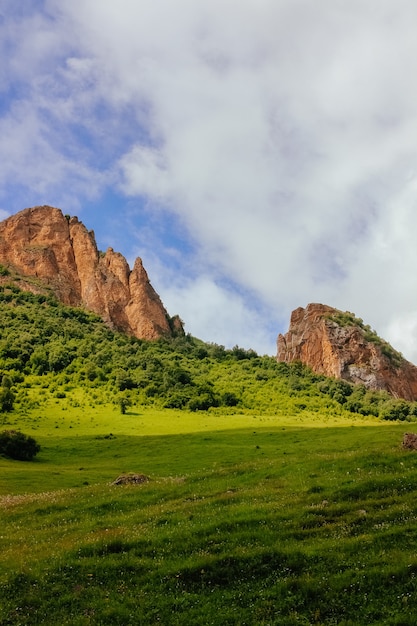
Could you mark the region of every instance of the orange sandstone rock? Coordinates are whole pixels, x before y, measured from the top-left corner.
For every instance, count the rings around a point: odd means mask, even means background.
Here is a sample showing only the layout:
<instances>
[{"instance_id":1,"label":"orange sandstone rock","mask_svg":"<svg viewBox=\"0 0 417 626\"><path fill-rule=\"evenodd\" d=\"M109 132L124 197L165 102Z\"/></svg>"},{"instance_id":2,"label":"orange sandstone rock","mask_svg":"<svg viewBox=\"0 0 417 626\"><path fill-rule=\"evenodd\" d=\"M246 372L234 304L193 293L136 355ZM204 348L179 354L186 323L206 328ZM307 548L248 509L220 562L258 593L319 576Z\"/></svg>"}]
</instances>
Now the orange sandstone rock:
<instances>
[{"instance_id":1,"label":"orange sandstone rock","mask_svg":"<svg viewBox=\"0 0 417 626\"><path fill-rule=\"evenodd\" d=\"M88 230L76 217L68 218L63 215L60 209L44 206L25 209L0 223L0 264L11 268L23 277L39 279L40 283L52 289L58 299L67 305L83 306L99 315L110 327L144 339L154 339L173 334L168 314L149 280L141 260L137 259L132 271L123 256L109 248L104 255L99 254L93 232ZM177 320L174 325L176 333L183 331Z\"/></svg>"},{"instance_id":2,"label":"orange sandstone rock","mask_svg":"<svg viewBox=\"0 0 417 626\"><path fill-rule=\"evenodd\" d=\"M380 338L351 313L344 313L326 305L313 303L304 308L298 308L292 313L288 332L284 335L280 334L277 341L278 349L277 360L287 362L300 361L317 373L355 383L360 383L373 390L386 390L395 397L410 400L417 400L417 367L406 360L387 343Z\"/></svg>"}]
</instances>

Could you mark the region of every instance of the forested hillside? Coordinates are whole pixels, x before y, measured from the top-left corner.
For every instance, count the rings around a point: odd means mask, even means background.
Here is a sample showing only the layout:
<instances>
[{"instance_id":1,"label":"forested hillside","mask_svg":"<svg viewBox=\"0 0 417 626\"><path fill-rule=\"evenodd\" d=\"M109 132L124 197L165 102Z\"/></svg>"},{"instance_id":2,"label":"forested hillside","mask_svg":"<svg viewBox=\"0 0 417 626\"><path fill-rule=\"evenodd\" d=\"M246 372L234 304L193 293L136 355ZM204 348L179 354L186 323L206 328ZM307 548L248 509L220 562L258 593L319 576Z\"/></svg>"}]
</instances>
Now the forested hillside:
<instances>
[{"instance_id":1,"label":"forested hillside","mask_svg":"<svg viewBox=\"0 0 417 626\"><path fill-rule=\"evenodd\" d=\"M113 332L95 315L82 309L63 306L52 296L35 294L20 290L15 284L0 286L0 373L6 386L13 394L13 409L25 410L38 405L52 397L75 402L76 391L82 388L84 401L95 404L112 402L124 412L132 405L146 405L195 411L250 412L280 413L317 412L323 414L346 411L389 419L414 420L417 414L417 404L394 399L385 393L371 393L362 386L356 386L317 375L299 363L277 363L275 359L237 346L230 350L215 344L207 344L189 335L149 342ZM10 404L2 403L3 414L11 409Z\"/></svg>"}]
</instances>

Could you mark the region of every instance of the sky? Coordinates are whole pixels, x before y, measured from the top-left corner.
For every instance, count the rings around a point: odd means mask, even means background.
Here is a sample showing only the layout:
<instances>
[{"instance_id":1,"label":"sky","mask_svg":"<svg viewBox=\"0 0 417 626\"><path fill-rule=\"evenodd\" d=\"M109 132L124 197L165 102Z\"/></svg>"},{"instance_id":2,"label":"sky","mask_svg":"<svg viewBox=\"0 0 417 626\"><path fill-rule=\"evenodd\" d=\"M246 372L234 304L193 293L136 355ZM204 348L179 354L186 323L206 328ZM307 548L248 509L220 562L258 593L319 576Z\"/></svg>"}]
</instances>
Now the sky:
<instances>
[{"instance_id":1,"label":"sky","mask_svg":"<svg viewBox=\"0 0 417 626\"><path fill-rule=\"evenodd\" d=\"M417 86L417 3L413 0L120 0L0 0L0 220L29 206L48 204L77 217L95 232L98 248L114 247L132 263L140 255L152 283L170 314L180 314L187 332L206 341L275 355L277 334L287 332L291 310L315 301L355 313L413 362L417 363Z\"/></svg>"}]
</instances>

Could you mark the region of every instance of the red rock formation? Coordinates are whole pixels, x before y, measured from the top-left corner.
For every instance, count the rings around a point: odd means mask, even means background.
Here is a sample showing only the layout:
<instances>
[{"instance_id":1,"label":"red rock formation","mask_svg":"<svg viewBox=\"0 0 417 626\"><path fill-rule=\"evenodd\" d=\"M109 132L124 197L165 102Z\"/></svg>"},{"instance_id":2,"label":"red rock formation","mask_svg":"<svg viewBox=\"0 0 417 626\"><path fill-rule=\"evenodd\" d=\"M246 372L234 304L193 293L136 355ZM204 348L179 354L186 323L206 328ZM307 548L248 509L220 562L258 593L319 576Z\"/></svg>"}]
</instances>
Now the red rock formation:
<instances>
[{"instance_id":1,"label":"red rock formation","mask_svg":"<svg viewBox=\"0 0 417 626\"><path fill-rule=\"evenodd\" d=\"M24 210L0 223L0 264L11 268L21 276L36 278L41 284L51 288L59 300L68 305L85 307L101 316L111 327L144 339L153 339L173 334L168 315L158 295L151 285L141 260L137 258L132 272L124 257L110 248L103 256L98 251L93 231L88 231L76 217L67 219L58 208L42 206ZM176 320L174 325L177 332L183 330Z\"/></svg>"},{"instance_id":2,"label":"red rock formation","mask_svg":"<svg viewBox=\"0 0 417 626\"><path fill-rule=\"evenodd\" d=\"M277 360L287 362L300 361L310 367L317 373L332 377L344 379L353 383L361 383L372 390L386 390L395 397L410 400L417 400L417 367L407 361L387 343L378 337L375 332L349 312L344 313L326 305L318 304L309 304L305 309L301 307L292 312L289 330L285 335L279 334Z\"/></svg>"}]
</instances>

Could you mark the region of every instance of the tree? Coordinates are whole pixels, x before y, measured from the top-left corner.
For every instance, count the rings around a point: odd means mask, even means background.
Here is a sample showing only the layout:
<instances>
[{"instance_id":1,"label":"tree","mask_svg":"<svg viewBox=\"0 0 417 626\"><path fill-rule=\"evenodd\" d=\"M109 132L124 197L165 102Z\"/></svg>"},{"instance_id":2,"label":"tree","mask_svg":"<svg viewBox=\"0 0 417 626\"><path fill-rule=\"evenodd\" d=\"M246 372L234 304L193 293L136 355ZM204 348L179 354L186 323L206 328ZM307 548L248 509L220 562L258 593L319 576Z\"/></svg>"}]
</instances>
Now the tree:
<instances>
[{"instance_id":1,"label":"tree","mask_svg":"<svg viewBox=\"0 0 417 626\"><path fill-rule=\"evenodd\" d=\"M2 385L0 389L0 412L9 412L13 410L15 395L11 388L12 384L11 380L8 376L4 375L2 379Z\"/></svg>"},{"instance_id":2,"label":"tree","mask_svg":"<svg viewBox=\"0 0 417 626\"><path fill-rule=\"evenodd\" d=\"M125 395L120 395L118 399L118 401L121 413L122 414L124 415L129 407L131 406L131 402L129 398Z\"/></svg>"}]
</instances>

